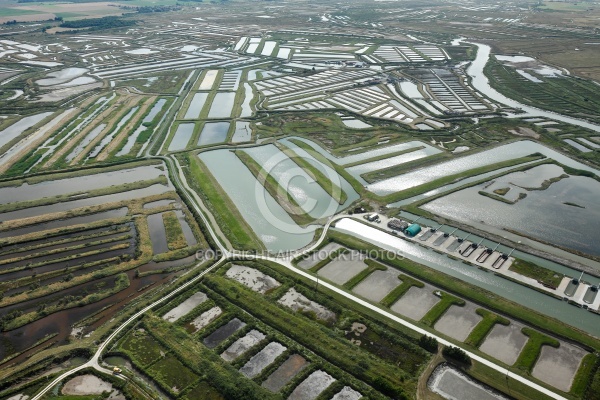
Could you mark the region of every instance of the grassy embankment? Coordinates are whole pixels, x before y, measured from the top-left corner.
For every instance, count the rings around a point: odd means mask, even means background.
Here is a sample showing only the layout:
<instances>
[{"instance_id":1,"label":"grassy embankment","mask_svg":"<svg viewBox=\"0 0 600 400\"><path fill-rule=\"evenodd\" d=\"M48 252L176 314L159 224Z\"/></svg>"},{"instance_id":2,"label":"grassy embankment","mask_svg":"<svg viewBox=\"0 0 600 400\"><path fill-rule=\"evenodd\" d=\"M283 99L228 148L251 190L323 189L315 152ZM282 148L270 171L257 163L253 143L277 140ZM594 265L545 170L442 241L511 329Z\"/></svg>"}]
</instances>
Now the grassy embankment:
<instances>
[{"instance_id":1,"label":"grassy embankment","mask_svg":"<svg viewBox=\"0 0 600 400\"><path fill-rule=\"evenodd\" d=\"M465 344L478 348L483 342L486 337L496 324L509 325L510 321L507 319L489 311L484 309L478 308L475 312L483 318L473 329L465 341Z\"/></svg>"},{"instance_id":2,"label":"grassy embankment","mask_svg":"<svg viewBox=\"0 0 600 400\"><path fill-rule=\"evenodd\" d=\"M565 276L546 268L537 265L531 262L516 258L508 269L524 276L535 279L544 285L556 289L564 277Z\"/></svg>"},{"instance_id":3,"label":"grassy embankment","mask_svg":"<svg viewBox=\"0 0 600 400\"><path fill-rule=\"evenodd\" d=\"M119 292L129 287L130 283L128 276L123 272L115 276L114 282L114 286L111 288L100 290L94 293L89 294L79 299L75 297L68 296L57 303L49 306L41 305L38 310L23 314L8 322L3 326L3 330L11 330L20 327L51 314L68 308L79 307L96 302Z\"/></svg>"},{"instance_id":4,"label":"grassy embankment","mask_svg":"<svg viewBox=\"0 0 600 400\"><path fill-rule=\"evenodd\" d=\"M185 160L189 166L186 170L190 184L203 199L219 225L219 227L235 248L241 250L252 250L263 249L264 247L246 222L237 208L216 180L196 155L192 154L187 154Z\"/></svg>"},{"instance_id":5,"label":"grassy embankment","mask_svg":"<svg viewBox=\"0 0 600 400\"><path fill-rule=\"evenodd\" d=\"M536 331L526 327L522 329L522 333L529 337L529 339L522 350L514 366L530 374L541 352L543 346L545 345L557 348L560 346L559 341Z\"/></svg>"},{"instance_id":6,"label":"grassy embankment","mask_svg":"<svg viewBox=\"0 0 600 400\"><path fill-rule=\"evenodd\" d=\"M181 225L175 212L174 211L170 211L162 214L163 223L165 228L166 236L169 250L175 250L183 248L187 246L187 242L182 229Z\"/></svg>"},{"instance_id":7,"label":"grassy embankment","mask_svg":"<svg viewBox=\"0 0 600 400\"><path fill-rule=\"evenodd\" d=\"M281 143L277 143L276 146L286 155L308 174L311 178L319 184L329 195L331 197L340 204L346 203L347 198L347 194L339 185L334 182L317 168L305 159L301 157L291 149Z\"/></svg>"},{"instance_id":8,"label":"grassy embankment","mask_svg":"<svg viewBox=\"0 0 600 400\"><path fill-rule=\"evenodd\" d=\"M387 270L387 267L371 260L365 260L365 263L369 266L353 277L342 286L347 290L351 290L355 287L372 273L377 270L382 271Z\"/></svg>"},{"instance_id":9,"label":"grassy embankment","mask_svg":"<svg viewBox=\"0 0 600 400\"><path fill-rule=\"evenodd\" d=\"M126 192L146 188L156 184L167 185L169 180L163 175L150 180L137 181L130 183L110 186L103 188L69 193L51 197L44 197L39 199L14 203L5 204L0 206L0 213L2 213L36 207L49 205L71 201L75 198L78 200Z\"/></svg>"},{"instance_id":10,"label":"grassy embankment","mask_svg":"<svg viewBox=\"0 0 600 400\"><path fill-rule=\"evenodd\" d=\"M247 153L241 150L236 150L235 154L254 176L259 183L263 185L265 189L278 203L298 225L308 225L316 220L305 212L292 196L288 193L286 189L281 186L274 177L270 174L257 162Z\"/></svg>"},{"instance_id":11,"label":"grassy embankment","mask_svg":"<svg viewBox=\"0 0 600 400\"><path fill-rule=\"evenodd\" d=\"M351 163L343 164L344 168L348 168L359 165L387 159L395 157L401 155L425 149L425 146L419 146L413 147L408 149L397 151L391 153L383 154L373 157L362 160L356 161ZM378 148L378 146L371 148L367 148L366 151L370 151L374 150ZM352 154L360 154L360 151L353 151ZM385 144L389 146L391 144L387 143Z\"/></svg>"}]
</instances>

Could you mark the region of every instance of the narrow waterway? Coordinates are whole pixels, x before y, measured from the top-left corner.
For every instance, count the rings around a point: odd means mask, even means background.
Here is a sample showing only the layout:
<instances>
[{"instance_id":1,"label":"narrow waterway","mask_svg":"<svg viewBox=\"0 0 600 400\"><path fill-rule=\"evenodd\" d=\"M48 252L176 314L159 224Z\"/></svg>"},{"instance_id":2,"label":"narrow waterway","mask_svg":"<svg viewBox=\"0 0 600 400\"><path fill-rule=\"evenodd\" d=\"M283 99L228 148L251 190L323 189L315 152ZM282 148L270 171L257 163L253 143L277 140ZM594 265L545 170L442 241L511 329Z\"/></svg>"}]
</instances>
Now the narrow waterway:
<instances>
[{"instance_id":1,"label":"narrow waterway","mask_svg":"<svg viewBox=\"0 0 600 400\"><path fill-rule=\"evenodd\" d=\"M476 58L466 70L467 74L471 77L473 87L493 100L497 101L511 107L520 109L527 114L509 115L509 117L519 118L533 116L542 116L551 119L564 122L593 130L600 133L600 126L583 120L525 105L503 95L490 86L489 80L483 71L489 59L491 51L490 46L483 44L465 42L475 45L478 49Z\"/></svg>"}]
</instances>

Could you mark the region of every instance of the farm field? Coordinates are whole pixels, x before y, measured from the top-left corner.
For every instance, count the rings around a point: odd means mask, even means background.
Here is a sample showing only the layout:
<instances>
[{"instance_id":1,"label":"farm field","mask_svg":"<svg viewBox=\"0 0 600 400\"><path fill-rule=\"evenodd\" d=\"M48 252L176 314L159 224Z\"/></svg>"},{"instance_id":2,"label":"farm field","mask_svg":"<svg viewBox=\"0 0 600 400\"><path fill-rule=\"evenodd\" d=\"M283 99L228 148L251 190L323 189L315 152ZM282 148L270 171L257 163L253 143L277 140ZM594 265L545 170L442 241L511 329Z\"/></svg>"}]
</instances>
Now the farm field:
<instances>
[{"instance_id":1,"label":"farm field","mask_svg":"<svg viewBox=\"0 0 600 400\"><path fill-rule=\"evenodd\" d=\"M527 1L520 3L462 1L459 5L442 2L252 2L245 0L190 2L133 0L116 2L0 0L0 400L33 400L82 398L147 399L451 399L455 398L597 400L600 344L600 246L596 238L600 173L600 110L598 8L588 2Z\"/></svg>"}]
</instances>

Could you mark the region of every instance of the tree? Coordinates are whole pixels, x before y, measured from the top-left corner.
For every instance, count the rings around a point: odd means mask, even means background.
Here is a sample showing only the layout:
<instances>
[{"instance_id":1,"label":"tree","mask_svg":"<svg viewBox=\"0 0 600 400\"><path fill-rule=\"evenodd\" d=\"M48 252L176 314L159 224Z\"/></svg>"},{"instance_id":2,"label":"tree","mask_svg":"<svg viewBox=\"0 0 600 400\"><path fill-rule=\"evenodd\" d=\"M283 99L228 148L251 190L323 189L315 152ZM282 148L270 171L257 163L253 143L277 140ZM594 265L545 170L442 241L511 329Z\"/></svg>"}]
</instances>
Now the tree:
<instances>
[{"instance_id":1,"label":"tree","mask_svg":"<svg viewBox=\"0 0 600 400\"><path fill-rule=\"evenodd\" d=\"M425 335L424 335L420 337L419 342L419 346L430 352L434 353L437 352L438 348L438 342L435 338Z\"/></svg>"},{"instance_id":2,"label":"tree","mask_svg":"<svg viewBox=\"0 0 600 400\"><path fill-rule=\"evenodd\" d=\"M451 346L448 346L443 349L442 353L445 357L459 362L465 364L469 366L471 365L471 360L469 356L460 348Z\"/></svg>"}]
</instances>

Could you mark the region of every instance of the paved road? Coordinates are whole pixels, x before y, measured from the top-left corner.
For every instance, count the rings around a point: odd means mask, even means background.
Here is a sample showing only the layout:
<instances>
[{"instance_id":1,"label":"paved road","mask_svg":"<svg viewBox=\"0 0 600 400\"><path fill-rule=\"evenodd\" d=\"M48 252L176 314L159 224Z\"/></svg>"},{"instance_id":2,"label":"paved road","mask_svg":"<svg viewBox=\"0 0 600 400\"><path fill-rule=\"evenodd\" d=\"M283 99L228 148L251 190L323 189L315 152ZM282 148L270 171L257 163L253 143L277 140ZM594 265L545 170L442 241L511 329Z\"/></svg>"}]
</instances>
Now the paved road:
<instances>
[{"instance_id":1,"label":"paved road","mask_svg":"<svg viewBox=\"0 0 600 400\"><path fill-rule=\"evenodd\" d=\"M101 367L98 362L104 350L118 334L147 312L159 304L172 298L178 293L199 281L203 276L212 271L231 259L261 259L278 263L292 272L302 276L314 282L318 281L321 286L333 291L395 322L403 325L421 334L426 334L437 339L442 345L456 346L456 345L399 317L361 299L355 295L326 282L311 274L292 265L292 257L280 258L247 254L231 251L224 246L216 232L214 226L219 226L210 224L206 216L211 216L199 197L188 185L178 162L168 157L159 157L165 160L173 173L175 182L183 191L184 196L188 198L205 225L209 233L223 255L215 264L203 271L190 281L175 289L165 296L139 311L122 324L109 336L104 340L95 353L91 360L80 366L62 374L45 387L42 391L31 399L38 400L54 386L69 376L85 368L91 367L109 374L112 372ZM563 397L523 377L509 371L505 368L475 354L463 349L472 359L516 380L556 400L568 400ZM346 215L338 215L330 218L326 224L321 235L314 244L306 248L296 256L308 253L318 247L324 240L331 225L337 220L350 217ZM216 223L211 217L211 222Z\"/></svg>"}]
</instances>

